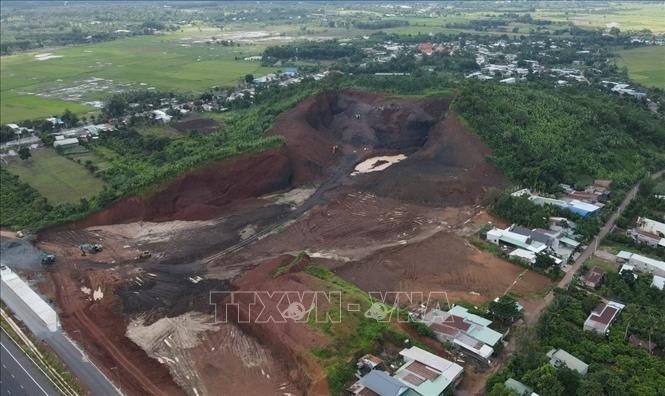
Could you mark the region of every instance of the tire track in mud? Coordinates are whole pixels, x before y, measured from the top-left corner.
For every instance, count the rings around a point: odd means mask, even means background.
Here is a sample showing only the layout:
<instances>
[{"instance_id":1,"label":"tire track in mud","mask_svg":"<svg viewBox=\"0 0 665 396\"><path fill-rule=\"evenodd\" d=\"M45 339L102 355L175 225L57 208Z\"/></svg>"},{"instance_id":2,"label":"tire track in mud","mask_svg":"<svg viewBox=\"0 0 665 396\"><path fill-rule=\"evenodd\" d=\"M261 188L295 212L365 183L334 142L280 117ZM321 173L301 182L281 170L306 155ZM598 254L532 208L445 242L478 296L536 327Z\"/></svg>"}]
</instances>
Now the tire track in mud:
<instances>
[{"instance_id":1,"label":"tire track in mud","mask_svg":"<svg viewBox=\"0 0 665 396\"><path fill-rule=\"evenodd\" d=\"M155 395L165 395L165 393L156 385L138 368L116 347L112 341L107 338L105 334L87 315L84 308L78 307L75 301L72 301L68 293L58 293L64 307L77 307L70 313L80 324L96 341L100 343L103 348L118 364L124 368L124 372L134 378L137 383L145 390Z\"/></svg>"},{"instance_id":2,"label":"tire track in mud","mask_svg":"<svg viewBox=\"0 0 665 396\"><path fill-rule=\"evenodd\" d=\"M142 371L131 363L115 346L105 335L87 316L84 311L78 310L73 312L73 316L80 322L82 326L86 328L97 341L101 343L106 351L110 354L112 358L124 368L125 368L125 372L132 376L146 390L155 395L160 395L164 394L159 387L152 383L149 378L142 374Z\"/></svg>"}]
</instances>

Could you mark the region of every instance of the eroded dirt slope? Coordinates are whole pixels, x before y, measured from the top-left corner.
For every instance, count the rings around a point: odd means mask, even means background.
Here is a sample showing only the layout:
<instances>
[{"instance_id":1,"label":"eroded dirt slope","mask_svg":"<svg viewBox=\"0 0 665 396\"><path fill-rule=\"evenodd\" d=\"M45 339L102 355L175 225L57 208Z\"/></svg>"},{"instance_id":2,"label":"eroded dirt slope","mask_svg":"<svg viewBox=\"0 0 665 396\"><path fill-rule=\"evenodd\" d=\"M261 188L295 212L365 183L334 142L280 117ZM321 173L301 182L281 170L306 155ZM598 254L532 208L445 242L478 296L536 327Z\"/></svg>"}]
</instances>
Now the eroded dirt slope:
<instances>
[{"instance_id":1,"label":"eroded dirt slope","mask_svg":"<svg viewBox=\"0 0 665 396\"><path fill-rule=\"evenodd\" d=\"M231 159L188 173L143 197L130 197L84 220L39 234L38 246L59 256L48 290L63 312L62 323L70 331L81 328L77 339L129 394L146 394L163 385L166 393L217 394L224 385L239 392L254 385L257 394L327 394L324 368L312 358L311 349L327 344L325 335L303 324L215 324L190 314L213 315L214 309L209 300L210 290L315 290L317 281L297 267L276 278L273 271L300 251L307 251L313 260L367 291L445 289L455 298L481 302L495 297L511 287L525 297L546 286L547 281L520 268L478 251L459 236L481 226L477 217L490 189L506 186L505 178L484 158L491 152L477 137L465 131L454 114L447 114L447 99L406 100L365 92L333 92L312 96L278 118L269 134L284 136L284 147ZM370 158L400 154L407 158L381 171L352 175L355 165ZM76 246L86 242L104 243L104 252L84 258ZM80 287L103 291L104 297L96 301ZM148 259L135 259L144 249L152 253ZM182 329L189 329L197 336L184 339ZM127 331L129 322L138 327Z\"/></svg>"}]
</instances>

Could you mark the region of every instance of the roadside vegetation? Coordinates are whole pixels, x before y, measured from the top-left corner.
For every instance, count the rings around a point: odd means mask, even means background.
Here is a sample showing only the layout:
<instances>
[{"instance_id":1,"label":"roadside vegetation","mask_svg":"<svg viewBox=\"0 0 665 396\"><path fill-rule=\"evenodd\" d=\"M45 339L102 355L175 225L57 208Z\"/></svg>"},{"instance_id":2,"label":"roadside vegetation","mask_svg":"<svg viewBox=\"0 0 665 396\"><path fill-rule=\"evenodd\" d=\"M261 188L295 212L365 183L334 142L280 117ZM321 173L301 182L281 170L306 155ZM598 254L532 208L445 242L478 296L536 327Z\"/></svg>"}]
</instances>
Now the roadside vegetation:
<instances>
[{"instance_id":1,"label":"roadside vegetation","mask_svg":"<svg viewBox=\"0 0 665 396\"><path fill-rule=\"evenodd\" d=\"M80 395L84 393L82 388L76 379L69 371L66 367L52 352L41 346L39 341L35 340L29 333L27 334L22 330L6 312L6 308L3 303L1 308L2 312L1 331L7 335L45 375L57 389L65 395Z\"/></svg>"},{"instance_id":2,"label":"roadside vegetation","mask_svg":"<svg viewBox=\"0 0 665 396\"><path fill-rule=\"evenodd\" d=\"M665 200L654 196L655 188L661 180L645 179L640 183L640 189L637 196L625 209L617 221L617 229L607 235L602 242L602 245L609 247L614 251L626 250L631 252L638 253L661 260L665 260L665 250L661 247L654 247L636 240L627 235L626 231L636 226L638 217L644 217L657 220L661 220L665 214Z\"/></svg>"}]
</instances>

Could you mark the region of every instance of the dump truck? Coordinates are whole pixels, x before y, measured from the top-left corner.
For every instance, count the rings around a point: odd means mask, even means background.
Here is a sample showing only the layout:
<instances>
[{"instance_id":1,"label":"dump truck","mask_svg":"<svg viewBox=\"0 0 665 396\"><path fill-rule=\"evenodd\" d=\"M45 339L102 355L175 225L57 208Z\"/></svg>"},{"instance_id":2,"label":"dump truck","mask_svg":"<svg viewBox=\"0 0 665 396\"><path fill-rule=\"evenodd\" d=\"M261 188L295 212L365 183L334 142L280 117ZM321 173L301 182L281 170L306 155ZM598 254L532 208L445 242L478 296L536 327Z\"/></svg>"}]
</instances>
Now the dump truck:
<instances>
[{"instance_id":1,"label":"dump truck","mask_svg":"<svg viewBox=\"0 0 665 396\"><path fill-rule=\"evenodd\" d=\"M45 265L47 265L54 264L56 260L55 255L46 253L42 253L41 259L41 263Z\"/></svg>"},{"instance_id":2,"label":"dump truck","mask_svg":"<svg viewBox=\"0 0 665 396\"><path fill-rule=\"evenodd\" d=\"M97 253L102 251L104 247L100 244L85 243L80 245L79 246L79 250L80 249L83 256L85 256L87 252L92 253Z\"/></svg>"}]
</instances>

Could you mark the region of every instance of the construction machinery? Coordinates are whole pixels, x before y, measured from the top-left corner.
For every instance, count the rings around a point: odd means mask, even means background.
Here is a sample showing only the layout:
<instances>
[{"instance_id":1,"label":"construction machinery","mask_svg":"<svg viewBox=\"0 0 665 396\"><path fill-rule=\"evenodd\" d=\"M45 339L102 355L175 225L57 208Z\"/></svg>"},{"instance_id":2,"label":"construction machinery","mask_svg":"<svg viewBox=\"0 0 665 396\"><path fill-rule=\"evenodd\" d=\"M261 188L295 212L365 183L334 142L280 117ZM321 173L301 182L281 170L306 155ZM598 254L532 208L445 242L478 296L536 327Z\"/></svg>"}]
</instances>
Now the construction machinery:
<instances>
[{"instance_id":1,"label":"construction machinery","mask_svg":"<svg viewBox=\"0 0 665 396\"><path fill-rule=\"evenodd\" d=\"M46 253L42 253L41 259L41 263L45 265L47 265L54 264L56 260L55 255Z\"/></svg>"},{"instance_id":2,"label":"construction machinery","mask_svg":"<svg viewBox=\"0 0 665 396\"><path fill-rule=\"evenodd\" d=\"M146 251L139 252L141 253L135 257L135 260L142 260L150 258L152 256L151 252L146 250Z\"/></svg>"},{"instance_id":3,"label":"construction machinery","mask_svg":"<svg viewBox=\"0 0 665 396\"><path fill-rule=\"evenodd\" d=\"M101 244L85 243L78 246L81 251L83 257L84 256L88 253L92 253L94 254L102 251L103 250L103 246Z\"/></svg>"}]
</instances>

